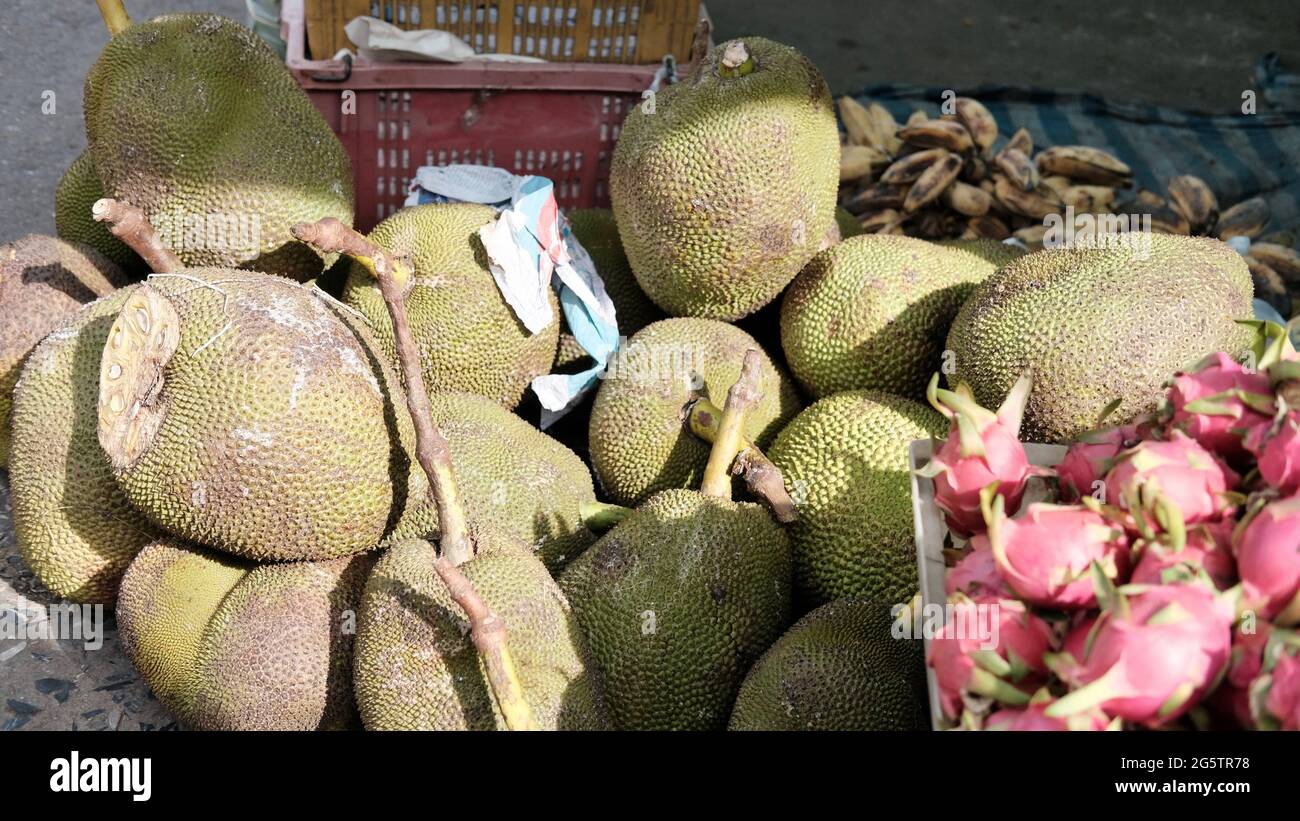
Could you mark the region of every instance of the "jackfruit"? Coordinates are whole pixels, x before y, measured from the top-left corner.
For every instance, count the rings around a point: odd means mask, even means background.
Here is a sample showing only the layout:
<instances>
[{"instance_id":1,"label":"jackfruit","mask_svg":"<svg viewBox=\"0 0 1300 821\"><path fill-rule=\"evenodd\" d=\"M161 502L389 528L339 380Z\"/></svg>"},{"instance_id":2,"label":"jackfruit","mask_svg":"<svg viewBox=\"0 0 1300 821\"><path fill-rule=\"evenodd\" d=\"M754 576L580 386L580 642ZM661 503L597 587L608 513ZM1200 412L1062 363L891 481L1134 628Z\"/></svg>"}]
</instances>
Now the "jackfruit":
<instances>
[{"instance_id":1,"label":"jackfruit","mask_svg":"<svg viewBox=\"0 0 1300 821\"><path fill-rule=\"evenodd\" d=\"M479 228L496 218L496 212L488 206L468 204L439 204L405 208L377 225L368 238L391 254L407 257L415 272L415 286L406 299L412 332L418 345L424 378L431 393L465 391L488 397L507 408L515 408L533 378L549 372L556 355L559 332L559 305L553 293L548 294L554 322L535 334L530 334L501 294L490 272L487 254L478 235ZM385 305L375 280L360 264L353 264L344 289L343 301L362 313L373 328L384 353L393 364L397 357Z\"/></svg>"},{"instance_id":2,"label":"jackfruit","mask_svg":"<svg viewBox=\"0 0 1300 821\"><path fill-rule=\"evenodd\" d=\"M18 547L28 567L54 593L73 602L113 604L119 582L133 556L156 536L153 529L116 485L109 462L97 440L98 383L102 351L112 322L135 288L130 286L81 308L70 321L49 334L31 353L13 392L13 448L9 465L14 527Z\"/></svg>"},{"instance_id":3,"label":"jackfruit","mask_svg":"<svg viewBox=\"0 0 1300 821\"><path fill-rule=\"evenodd\" d=\"M791 369L808 392L819 398L842 390L873 389L923 400L930 376L943 365L943 342L947 329L975 285L992 274L996 266L977 253L948 248L910 237L877 234L853 237L817 255L799 275L783 299L781 314L781 342Z\"/></svg>"},{"instance_id":4,"label":"jackfruit","mask_svg":"<svg viewBox=\"0 0 1300 821\"><path fill-rule=\"evenodd\" d=\"M156 275L135 291L114 322L101 365L99 440L128 499L163 530L194 542L257 560L321 560L372 549L397 525L422 534L432 524L427 481L408 456L413 434L396 378L370 349L374 342L363 322L316 290L280 278L226 269L187 269L183 273Z\"/></svg>"},{"instance_id":5,"label":"jackfruit","mask_svg":"<svg viewBox=\"0 0 1300 821\"><path fill-rule=\"evenodd\" d=\"M615 309L620 337L630 337L647 325L664 317L663 313L645 294L635 280L623 249L612 212L607 209L592 208L566 212L573 233L591 258ZM571 365L588 357L566 326L561 333L556 361L556 369Z\"/></svg>"},{"instance_id":6,"label":"jackfruit","mask_svg":"<svg viewBox=\"0 0 1300 821\"><path fill-rule=\"evenodd\" d=\"M797 508L798 518L790 527L797 599L804 609L846 596L864 596L891 604L909 600L918 588L907 449L912 440L943 436L946 430L943 418L929 407L909 399L871 391L848 391L825 398L808 407L782 430L766 454L781 471Z\"/></svg>"},{"instance_id":7,"label":"jackfruit","mask_svg":"<svg viewBox=\"0 0 1300 821\"><path fill-rule=\"evenodd\" d=\"M189 728L205 730L292 730L345 729L356 725L350 678L355 612L373 556L356 556L326 561L258 565L165 539L146 546L124 575L117 611L120 634L129 656L159 699Z\"/></svg>"},{"instance_id":8,"label":"jackfruit","mask_svg":"<svg viewBox=\"0 0 1300 821\"><path fill-rule=\"evenodd\" d=\"M469 622L434 568L435 548L426 541L411 540L396 543L381 556L368 580L359 611L354 676L357 703L366 729L477 730L504 729L505 725L489 689L480 657L471 639ZM599 685L587 666L587 647L565 597L527 545L491 527L472 528L477 554L459 567L480 596L506 625L506 639L525 697L541 729L604 730L609 724Z\"/></svg>"},{"instance_id":9,"label":"jackfruit","mask_svg":"<svg viewBox=\"0 0 1300 821\"><path fill-rule=\"evenodd\" d=\"M635 277L650 298L671 315L733 320L751 313L774 299L815 253L834 225L840 148L836 120L827 85L814 65L794 49L762 38L750 37L722 44L708 53L693 76L659 90L653 98L635 107L625 120L611 162L610 189L613 208Z\"/></svg>"},{"instance_id":10,"label":"jackfruit","mask_svg":"<svg viewBox=\"0 0 1300 821\"><path fill-rule=\"evenodd\" d=\"M572 451L490 400L473 394L434 394L430 399L433 420L448 441L469 518L489 522L507 534L531 546L548 568L558 569L596 540L584 524L578 507L596 499L589 469Z\"/></svg>"},{"instance_id":11,"label":"jackfruit","mask_svg":"<svg viewBox=\"0 0 1300 821\"><path fill-rule=\"evenodd\" d=\"M711 446L693 435L683 425L688 405L701 396L721 408L731 385L737 380L744 352L760 347L750 335L726 323L714 320L675 318L653 323L634 336L613 360L598 391L591 414L589 441L592 464L604 492L618 504L637 505L661 489L690 487L701 480ZM793 382L780 366L765 355L761 357L760 402L745 419L745 437L762 449L783 425L799 411L800 403Z\"/></svg>"},{"instance_id":12,"label":"jackfruit","mask_svg":"<svg viewBox=\"0 0 1300 821\"><path fill-rule=\"evenodd\" d=\"M835 211L835 219L840 235L841 240L860 235L864 233L863 227L857 217L843 207L837 207Z\"/></svg>"},{"instance_id":13,"label":"jackfruit","mask_svg":"<svg viewBox=\"0 0 1300 821\"><path fill-rule=\"evenodd\" d=\"M90 246L126 272L134 275L147 273L147 267L141 258L109 230L107 225L93 219L91 210L94 203L105 196L103 186L94 167L93 157L87 149L74 160L61 179L55 194L55 221L57 233L61 239Z\"/></svg>"},{"instance_id":14,"label":"jackfruit","mask_svg":"<svg viewBox=\"0 0 1300 821\"><path fill-rule=\"evenodd\" d=\"M1211 352L1240 353L1248 349L1253 333L1234 321L1252 317L1252 281L1243 257L1216 239L1137 233L1126 235L1150 247L1124 247L1044 250L1013 260L982 284L966 303L950 329L947 346L954 354L949 383L967 382L981 406L996 408L1022 373L1031 372L1034 382L1020 432L1025 441L1064 442L1094 427L1100 412L1117 399L1120 404L1107 423L1121 424L1155 409L1170 375Z\"/></svg>"},{"instance_id":15,"label":"jackfruit","mask_svg":"<svg viewBox=\"0 0 1300 821\"><path fill-rule=\"evenodd\" d=\"M188 266L245 267L305 281L331 262L291 236L292 225L331 216L351 225L355 200L350 162L340 142L282 62L255 33L232 20L211 14L174 14L131 25L111 39L86 77L85 118L91 156L106 195L142 208L164 243Z\"/></svg>"},{"instance_id":16,"label":"jackfruit","mask_svg":"<svg viewBox=\"0 0 1300 821\"><path fill-rule=\"evenodd\" d=\"M680 488L656 493L573 562L559 577L591 647L616 726L623 730L720 729L725 726L745 671L788 625L791 615L789 539L765 508L751 503L740 503Z\"/></svg>"},{"instance_id":17,"label":"jackfruit","mask_svg":"<svg viewBox=\"0 0 1300 821\"><path fill-rule=\"evenodd\" d=\"M7 464L10 441L10 413L12 392L24 360L35 345L53 329L70 319L82 306L126 284L128 279L119 268L89 247L46 236L33 234L0 247L0 313L6 317L0 328L0 468Z\"/></svg>"},{"instance_id":18,"label":"jackfruit","mask_svg":"<svg viewBox=\"0 0 1300 821\"><path fill-rule=\"evenodd\" d=\"M929 729L923 650L920 641L893 638L890 605L865 599L844 599L828 603L803 617L770 648L749 672L741 688L728 727L732 730L803 731L813 730L870 731L905 731Z\"/></svg>"}]
</instances>

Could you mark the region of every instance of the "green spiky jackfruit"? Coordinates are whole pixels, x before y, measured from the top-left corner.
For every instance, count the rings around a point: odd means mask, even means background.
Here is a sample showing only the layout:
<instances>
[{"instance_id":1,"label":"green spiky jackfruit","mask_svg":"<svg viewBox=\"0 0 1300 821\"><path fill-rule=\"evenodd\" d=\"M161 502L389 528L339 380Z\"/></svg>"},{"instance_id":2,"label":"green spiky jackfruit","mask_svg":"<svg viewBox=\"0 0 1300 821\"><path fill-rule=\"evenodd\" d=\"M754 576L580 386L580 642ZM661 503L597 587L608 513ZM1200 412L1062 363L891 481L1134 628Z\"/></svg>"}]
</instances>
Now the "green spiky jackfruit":
<instances>
[{"instance_id":1,"label":"green spiky jackfruit","mask_svg":"<svg viewBox=\"0 0 1300 821\"><path fill-rule=\"evenodd\" d=\"M1108 421L1118 425L1155 409L1170 375L1209 353L1223 351L1236 356L1250 345L1251 331L1233 321L1251 318L1253 288L1248 269L1240 255L1218 240L1158 234L1131 234L1139 242L1150 241L1149 254L1128 247L1047 250L1026 255L1002 267L972 294L953 324L946 344L954 354L950 383L967 382L982 406L996 408L1022 373L1031 372L1034 381L1020 433L1025 441L1066 442L1094 427L1100 412L1116 399L1122 401Z\"/></svg>"},{"instance_id":2,"label":"green spiky jackfruit","mask_svg":"<svg viewBox=\"0 0 1300 821\"><path fill-rule=\"evenodd\" d=\"M942 436L947 428L941 415L914 400L868 391L849 391L823 398L806 409L781 431L766 453L782 473L798 509L798 519L790 527L798 599L806 608L847 596L865 596L891 604L908 601L918 588L907 448L912 440Z\"/></svg>"},{"instance_id":3,"label":"green spiky jackfruit","mask_svg":"<svg viewBox=\"0 0 1300 821\"><path fill-rule=\"evenodd\" d=\"M392 254L406 255L415 273L415 285L406 298L411 327L419 351L423 374L430 393L462 391L483 395L510 409L516 406L534 377L548 373L555 358L559 334L559 303L552 292L549 297L554 322L532 335L514 313L494 282L478 230L497 216L491 207L469 204L439 204L405 208L377 225L368 238ZM392 363L397 359L388 313L377 284L363 267L353 264L343 292L343 301L361 312L372 325L383 351Z\"/></svg>"},{"instance_id":4,"label":"green spiky jackfruit","mask_svg":"<svg viewBox=\"0 0 1300 821\"><path fill-rule=\"evenodd\" d=\"M669 490L652 496L568 567L559 578L589 642L618 729L719 729L725 725L737 691L748 667L784 631L791 617L791 565L789 540L764 507L717 498L692 490Z\"/></svg>"},{"instance_id":5,"label":"green spiky jackfruit","mask_svg":"<svg viewBox=\"0 0 1300 821\"><path fill-rule=\"evenodd\" d=\"M359 612L354 675L357 704L366 729L505 729L504 721L492 697L481 661L471 638L469 622L434 569L435 548L426 541L413 540L396 543L379 559L367 583ZM473 530L477 554L459 567L483 600L506 625L506 640L517 670L524 697L541 729L606 729L608 721L599 685L589 669L587 647L565 597L527 545L490 527Z\"/></svg>"},{"instance_id":6,"label":"green spiky jackfruit","mask_svg":"<svg viewBox=\"0 0 1300 821\"><path fill-rule=\"evenodd\" d=\"M872 389L923 400L930 376L943 365L943 342L947 329L975 285L991 275L997 267L977 254L909 237L876 234L853 237L817 255L799 275L783 299L781 314L781 343L794 376L817 398L843 390Z\"/></svg>"},{"instance_id":7,"label":"green spiky jackfruit","mask_svg":"<svg viewBox=\"0 0 1300 821\"><path fill-rule=\"evenodd\" d=\"M158 698L188 727L205 730L294 730L345 729L356 724L351 678L354 613L375 557L362 555L326 561L258 565L168 539L145 546L123 577L116 615L126 652Z\"/></svg>"},{"instance_id":8,"label":"green spiky jackfruit","mask_svg":"<svg viewBox=\"0 0 1300 821\"><path fill-rule=\"evenodd\" d=\"M133 289L128 287L82 308L71 321L48 335L30 354L14 391L13 448L9 469L15 534L22 557L41 582L58 595L75 602L113 604L120 579L134 555L155 536L145 517L133 508L117 486L108 460L97 440L98 383L102 351L113 321Z\"/></svg>"},{"instance_id":9,"label":"green spiky jackfruit","mask_svg":"<svg viewBox=\"0 0 1300 821\"><path fill-rule=\"evenodd\" d=\"M799 731L820 730L865 731L904 731L929 729L923 649L920 641L896 639L890 634L893 622L889 605L865 599L846 599L828 603L803 617L772 646L752 668L741 687L729 725L730 730Z\"/></svg>"},{"instance_id":10,"label":"green spiky jackfruit","mask_svg":"<svg viewBox=\"0 0 1300 821\"><path fill-rule=\"evenodd\" d=\"M317 275L330 261L290 235L293 224L333 217L351 225L354 203L351 163L337 138L280 59L251 30L227 18L209 14L174 14L131 25L111 39L85 79L85 118L90 153L106 194L141 208L163 240L186 266L246 267L301 280Z\"/></svg>"},{"instance_id":11,"label":"green spiky jackfruit","mask_svg":"<svg viewBox=\"0 0 1300 821\"><path fill-rule=\"evenodd\" d=\"M589 254L615 308L620 336L630 337L647 325L664 317L663 313L645 294L633 276L620 240L613 214L609 209L592 208L566 212L573 234ZM567 328L561 333L556 362L557 368L577 363L588 356Z\"/></svg>"},{"instance_id":12,"label":"green spiky jackfruit","mask_svg":"<svg viewBox=\"0 0 1300 821\"><path fill-rule=\"evenodd\" d=\"M427 479L409 457L412 427L395 375L371 349L373 339L361 321L317 290L264 274L223 269L188 269L182 274L156 275L136 289L114 324L101 366L100 442L129 501L164 530L191 541L257 560L321 560L373 549L395 526L426 533L431 521Z\"/></svg>"},{"instance_id":13,"label":"green spiky jackfruit","mask_svg":"<svg viewBox=\"0 0 1300 821\"><path fill-rule=\"evenodd\" d=\"M621 505L637 505L659 490L693 486L700 481L711 447L684 427L686 408L695 398L706 397L721 409L729 389L739 376L745 351L762 349L751 336L731 325L715 320L676 318L653 323L634 336L615 356L598 391L591 414L589 444L593 466L604 492ZM769 443L781 426L798 412L800 404L793 382L780 366L762 354L759 386L760 400L746 417L744 434L760 448Z\"/></svg>"},{"instance_id":14,"label":"green spiky jackfruit","mask_svg":"<svg viewBox=\"0 0 1300 821\"><path fill-rule=\"evenodd\" d=\"M109 230L107 224L95 220L91 213L93 204L105 196L103 186L95 169L90 151L86 150L70 165L61 179L55 193L55 223L58 236L62 239L90 246L128 273L143 274L148 268L141 258Z\"/></svg>"},{"instance_id":15,"label":"green spiky jackfruit","mask_svg":"<svg viewBox=\"0 0 1300 821\"><path fill-rule=\"evenodd\" d=\"M659 90L653 100L635 107L624 122L612 160L610 176L611 199L629 261L644 292L670 315L737 320L774 299L815 253L834 225L838 176L839 140L834 112L826 83L814 65L794 49L762 38L750 37L725 43L712 50L690 78ZM734 68L727 66L744 57L750 58Z\"/></svg>"},{"instance_id":16,"label":"green spiky jackfruit","mask_svg":"<svg viewBox=\"0 0 1300 821\"><path fill-rule=\"evenodd\" d=\"M549 569L558 569L596 540L585 526L578 507L596 499L590 472L578 456L563 445L485 397L460 393L435 395L430 398L432 417L449 444L467 514L473 520L485 521L531 546Z\"/></svg>"},{"instance_id":17,"label":"green spiky jackfruit","mask_svg":"<svg viewBox=\"0 0 1300 821\"><path fill-rule=\"evenodd\" d=\"M52 330L72 318L83 305L107 294L127 283L127 278L119 268L90 247L34 234L0 247L0 313L5 319L0 325L0 468L7 464L10 438L9 418L13 390L24 360L37 343Z\"/></svg>"}]
</instances>

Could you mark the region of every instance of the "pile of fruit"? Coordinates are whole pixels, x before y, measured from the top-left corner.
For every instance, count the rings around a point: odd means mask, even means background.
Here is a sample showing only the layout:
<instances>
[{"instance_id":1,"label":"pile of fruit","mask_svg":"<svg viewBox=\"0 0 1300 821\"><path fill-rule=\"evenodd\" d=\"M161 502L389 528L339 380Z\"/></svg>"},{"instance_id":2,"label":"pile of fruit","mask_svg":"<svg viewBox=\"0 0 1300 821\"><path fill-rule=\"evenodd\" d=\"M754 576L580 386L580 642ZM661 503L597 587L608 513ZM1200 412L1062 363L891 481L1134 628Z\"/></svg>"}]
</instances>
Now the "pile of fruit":
<instances>
[{"instance_id":1,"label":"pile of fruit","mask_svg":"<svg viewBox=\"0 0 1300 821\"><path fill-rule=\"evenodd\" d=\"M1134 725L1155 728L1186 722L1193 726L1300 730L1300 526L1300 414L1292 406L1300 396L1300 360L1277 325L1263 329L1273 340L1250 369L1220 351L1175 376L1157 414L1087 433L1071 445L1055 471L1032 468L1017 435L1030 380L1024 379L996 414L976 405L968 392L932 389L932 402L951 419L950 433L923 474L934 478L935 500L953 534L968 540L945 577L948 619L932 640L927 661L934 671L945 718L967 729L1103 729ZM1016 520L1031 475L1053 476L1057 502L1035 502ZM981 617L994 630L973 630Z\"/></svg>"},{"instance_id":2,"label":"pile of fruit","mask_svg":"<svg viewBox=\"0 0 1300 821\"><path fill-rule=\"evenodd\" d=\"M979 502L982 489L1024 460L1016 441L1068 442L1092 428L1103 409L1124 425L1158 411L1169 375L1210 353L1246 354L1255 342L1252 276L1243 256L1216 238L1156 234L1139 255L1124 243L1029 252L983 234L934 243L893 231L842 237L836 210L842 158L835 106L820 72L795 49L754 36L721 44L624 122L609 172L612 209L568 213L566 223L594 260L626 337L593 394L548 434L527 421L530 383L587 357L550 296L551 323L530 332L498 289L479 231L499 217L489 206L444 203L404 208L363 236L352 229L353 187L345 151L282 64L251 33L222 17L186 13L133 24L111 0L100 0L113 36L86 80L87 151L69 169L55 197L59 237L26 237L0 249L0 413L18 546L31 570L56 596L115 607L123 644L144 680L184 726L203 729L922 729L930 726L922 642L896 636L895 610L918 591L907 450L912 441L943 437L954 531L987 530L997 562L1018 568L1009 588L965 589L970 600L996 594L1033 645L997 656L962 651L943 664L966 675L947 687L952 715L994 692L1015 705L1033 682L1052 695L1102 669L1107 625L1172 621L1129 590L1128 557L1180 567L1211 550L1202 534L1253 505L1230 496L1151 491L1142 460L1125 458L1109 480L1136 488L1126 506L1060 514L1101 520L1110 541L1056 542L1032 559L1034 518L1014 520L1016 478ZM1288 468L1286 394L1231 388L1199 394L1183 409L1210 419L1223 404L1278 421L1244 440L1264 478L1221 472L1222 490L1264 497L1265 464ZM1048 565L1083 574L1051 603L1079 614L1106 604L1095 652L1048 680L1045 654L1062 652L1036 589L1058 583ZM1222 666L1198 617L1159 663L1188 708ZM1156 593L1231 621L1196 581ZM1290 654L1268 651L1257 667L1284 702ZM1289 604L1250 599L1286 648ZM1248 560L1244 539L1230 571L1257 580ZM1287 522L1281 501L1248 522ZM1184 452L1191 440L1170 432L1159 445ZM1108 584L1091 593L1094 557ZM1268 370L1286 386L1290 364Z\"/></svg>"}]
</instances>

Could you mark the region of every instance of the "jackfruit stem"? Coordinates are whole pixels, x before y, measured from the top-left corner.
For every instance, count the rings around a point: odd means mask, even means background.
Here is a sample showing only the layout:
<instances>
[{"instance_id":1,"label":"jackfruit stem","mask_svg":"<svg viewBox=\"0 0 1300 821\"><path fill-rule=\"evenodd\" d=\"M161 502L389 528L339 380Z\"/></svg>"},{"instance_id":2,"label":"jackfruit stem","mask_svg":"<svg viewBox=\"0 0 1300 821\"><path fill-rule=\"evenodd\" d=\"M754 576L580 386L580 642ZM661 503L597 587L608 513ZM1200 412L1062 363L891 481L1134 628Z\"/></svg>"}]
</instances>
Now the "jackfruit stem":
<instances>
[{"instance_id":1,"label":"jackfruit stem","mask_svg":"<svg viewBox=\"0 0 1300 821\"><path fill-rule=\"evenodd\" d=\"M792 523L798 519L795 503L787 491L782 473L752 442L742 436L741 449L731 469L732 474L742 476L750 492L767 504L779 522ZM705 441L712 443L716 440L723 411L706 398L699 398L690 405L687 415L687 424L692 433Z\"/></svg>"},{"instance_id":2,"label":"jackfruit stem","mask_svg":"<svg viewBox=\"0 0 1300 821\"><path fill-rule=\"evenodd\" d=\"M154 273L172 273L185 267L171 250L164 245L143 211L139 208L111 198L102 198L92 205L91 213L94 220L106 223L110 232L140 256Z\"/></svg>"},{"instance_id":3,"label":"jackfruit stem","mask_svg":"<svg viewBox=\"0 0 1300 821\"><path fill-rule=\"evenodd\" d=\"M416 431L416 458L430 480L438 510L441 554L454 565L460 565L474 557L464 507L452 467L449 445L432 420L432 411L405 305L406 293L412 277L411 272L404 262L335 218L326 218L314 223L300 223L291 230L298 239L325 252L347 254L363 266L376 280L391 319L399 363L405 380L408 408Z\"/></svg>"},{"instance_id":4,"label":"jackfruit stem","mask_svg":"<svg viewBox=\"0 0 1300 821\"><path fill-rule=\"evenodd\" d=\"M479 596L470 581L459 568L444 555L435 559L433 566L453 599L467 615L471 625L471 638L484 662L488 674L490 689L509 730L539 730L530 707L523 696L523 690L506 639L506 625Z\"/></svg>"},{"instance_id":5,"label":"jackfruit stem","mask_svg":"<svg viewBox=\"0 0 1300 821\"><path fill-rule=\"evenodd\" d=\"M96 0L102 17L111 36L116 35L130 26L131 21L124 7L122 0Z\"/></svg>"},{"instance_id":6,"label":"jackfruit stem","mask_svg":"<svg viewBox=\"0 0 1300 821\"><path fill-rule=\"evenodd\" d=\"M703 494L729 500L731 496L731 468L743 445L743 427L746 416L758 399L758 392L760 359L757 350L746 351L740 377L729 390L723 413L704 474L700 489Z\"/></svg>"},{"instance_id":7,"label":"jackfruit stem","mask_svg":"<svg viewBox=\"0 0 1300 821\"><path fill-rule=\"evenodd\" d=\"M617 505L598 502L582 502L579 507L579 514L585 527L595 533L603 533L613 528L633 512L632 508Z\"/></svg>"},{"instance_id":8,"label":"jackfruit stem","mask_svg":"<svg viewBox=\"0 0 1300 821\"><path fill-rule=\"evenodd\" d=\"M296 238L325 252L348 254L375 277L392 323L399 362L406 382L408 408L416 431L416 456L432 487L439 516L441 554L433 565L452 597L462 609L471 623L471 636L486 669L490 689L509 730L538 729L529 706L523 697L523 690L507 643L506 626L478 595L469 579L458 568L473 557L465 512L454 475L448 443L435 424L404 302L413 275L403 260L391 254L333 217L316 222L296 224L291 231Z\"/></svg>"},{"instance_id":9,"label":"jackfruit stem","mask_svg":"<svg viewBox=\"0 0 1300 821\"><path fill-rule=\"evenodd\" d=\"M723 46L723 52L719 61L718 72L720 76L730 78L744 76L752 72L754 68L754 63L751 55L742 40L734 40Z\"/></svg>"}]
</instances>

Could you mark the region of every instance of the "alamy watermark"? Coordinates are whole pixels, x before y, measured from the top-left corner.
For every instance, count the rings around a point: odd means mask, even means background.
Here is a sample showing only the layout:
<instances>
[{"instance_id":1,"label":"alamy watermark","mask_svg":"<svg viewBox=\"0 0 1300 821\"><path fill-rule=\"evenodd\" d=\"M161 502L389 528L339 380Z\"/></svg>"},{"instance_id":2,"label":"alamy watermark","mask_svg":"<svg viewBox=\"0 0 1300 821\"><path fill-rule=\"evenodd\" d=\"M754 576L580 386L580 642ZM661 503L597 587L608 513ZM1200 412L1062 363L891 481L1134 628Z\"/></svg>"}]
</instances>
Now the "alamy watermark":
<instances>
[{"instance_id":1,"label":"alamy watermark","mask_svg":"<svg viewBox=\"0 0 1300 821\"><path fill-rule=\"evenodd\" d=\"M1043 247L1048 249L1071 248L1096 249L1128 249L1135 259L1144 260L1150 258L1152 245L1152 218L1150 214L1110 214L1076 213L1073 206L1066 206L1064 213L1049 213L1044 219Z\"/></svg>"},{"instance_id":2,"label":"alamy watermark","mask_svg":"<svg viewBox=\"0 0 1300 821\"><path fill-rule=\"evenodd\" d=\"M262 252L262 239L259 214L198 213L175 210L150 214L150 219L163 245L177 253L212 251L239 258L253 258Z\"/></svg>"},{"instance_id":3,"label":"alamy watermark","mask_svg":"<svg viewBox=\"0 0 1300 821\"><path fill-rule=\"evenodd\" d=\"M104 626L104 608L102 604L74 604L65 602L39 607L0 610L0 655L6 650L4 642L15 641L66 640L81 641L85 650L98 650L103 646Z\"/></svg>"},{"instance_id":4,"label":"alamy watermark","mask_svg":"<svg viewBox=\"0 0 1300 821\"><path fill-rule=\"evenodd\" d=\"M611 357L607 367L601 378L606 379L626 380L641 385L681 383L689 390L701 390L704 385L702 374L706 360L703 346L692 343L628 342L627 338L622 338L618 348Z\"/></svg>"},{"instance_id":5,"label":"alamy watermark","mask_svg":"<svg viewBox=\"0 0 1300 821\"><path fill-rule=\"evenodd\" d=\"M891 630L891 636L896 639L922 639L932 640L937 638L978 641L980 650L996 650L999 645L1000 623L1000 606L995 603L966 603L961 605L930 603L918 609L904 604L898 604L891 607L891 616L894 620ZM910 613L911 618L899 617Z\"/></svg>"}]
</instances>

